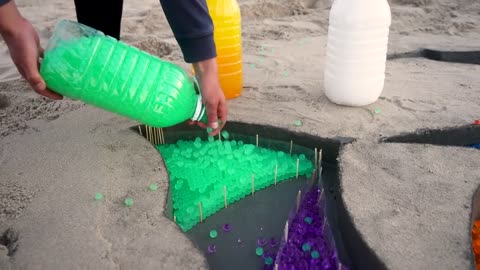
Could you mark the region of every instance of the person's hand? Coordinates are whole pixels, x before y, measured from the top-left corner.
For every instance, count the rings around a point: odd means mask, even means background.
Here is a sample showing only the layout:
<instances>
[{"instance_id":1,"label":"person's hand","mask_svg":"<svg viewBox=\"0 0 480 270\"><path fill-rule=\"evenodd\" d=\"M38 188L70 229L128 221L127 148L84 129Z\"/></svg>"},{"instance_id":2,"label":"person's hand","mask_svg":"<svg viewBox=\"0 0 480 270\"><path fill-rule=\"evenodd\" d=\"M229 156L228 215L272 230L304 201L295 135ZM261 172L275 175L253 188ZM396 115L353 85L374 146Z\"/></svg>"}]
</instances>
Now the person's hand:
<instances>
[{"instance_id":1,"label":"person's hand","mask_svg":"<svg viewBox=\"0 0 480 270\"><path fill-rule=\"evenodd\" d=\"M39 72L39 67L38 60L43 51L40 45L39 38L36 32L30 22L20 16L14 5L9 7L14 1L12 1L2 6L2 12L8 13L8 8L12 9L8 15L11 18L4 18L5 22L2 22L2 35L9 49L11 57L19 72L22 76L37 93L48 98L57 100L62 99L62 96L55 93L48 89L47 90L46 84ZM13 16L11 15L16 12L18 16Z\"/></svg>"},{"instance_id":2,"label":"person's hand","mask_svg":"<svg viewBox=\"0 0 480 270\"><path fill-rule=\"evenodd\" d=\"M207 120L208 126L214 130L209 134L213 136L217 135L222 129L226 123L227 119L227 107L226 100L218 79L218 71L216 59L211 59L194 64L195 72L198 76L201 89L203 102L206 106ZM196 124L202 128L207 128L207 125L200 121L195 122L189 122L192 124ZM221 121L221 126L218 125L219 118Z\"/></svg>"}]
</instances>

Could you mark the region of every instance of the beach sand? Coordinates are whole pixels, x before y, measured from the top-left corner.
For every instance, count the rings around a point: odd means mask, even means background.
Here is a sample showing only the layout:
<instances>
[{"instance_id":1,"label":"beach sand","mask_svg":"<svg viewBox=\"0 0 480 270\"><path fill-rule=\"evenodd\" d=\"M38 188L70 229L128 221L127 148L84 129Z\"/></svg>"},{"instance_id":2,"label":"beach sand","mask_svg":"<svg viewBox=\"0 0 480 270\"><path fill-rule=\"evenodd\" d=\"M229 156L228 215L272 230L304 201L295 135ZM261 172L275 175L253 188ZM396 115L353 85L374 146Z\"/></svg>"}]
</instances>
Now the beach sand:
<instances>
[{"instance_id":1,"label":"beach sand","mask_svg":"<svg viewBox=\"0 0 480 270\"><path fill-rule=\"evenodd\" d=\"M341 107L330 103L323 94L323 71L330 0L240 0L243 23L244 92L241 98L229 101L229 120L273 125L329 138L343 136L357 139L338 157L344 174L343 185L346 205L368 244L374 248L390 269L425 269L425 261L435 262L435 269L467 269L472 266L468 228L472 206L467 203L480 182L479 161L464 162L465 158L479 156L470 150L406 145L384 146L377 145L380 138L423 129L452 127L470 124L480 117L480 66L437 62L419 58L398 59L387 62L385 90L375 104L360 108ZM0 233L12 227L19 235L17 252L8 257L6 248L0 248L0 269L160 269L204 269L206 263L200 251L163 215L168 179L160 157L151 145L127 130L137 123L76 101L50 101L35 94L19 76L10 58L4 41L0 39ZM480 49L480 2L473 0L391 0L392 23L388 53L400 53L425 47L439 49ZM122 25L122 40L188 69L158 2L151 0L126 0ZM40 35L42 46L46 46L55 24L59 18L75 20L73 1L47 0L18 0L17 4L23 15L31 21ZM434 188L424 187L421 194L426 197L417 202L402 199L405 194L395 192L396 188L373 188L361 183L373 178L376 187L393 177L379 177L385 174L406 180L392 185L406 185L415 190L419 183L408 179L418 178L438 160L445 166L458 167L469 173L462 173L449 169L433 169L428 179L433 187L437 178L445 179L445 171L455 187L439 184ZM448 218L454 213L463 223L453 227L441 222L426 222L421 215L413 215L407 211L398 211L404 217L383 222L372 231L371 227L395 209L409 209L416 204L430 203L436 210L422 208L426 216L433 214ZM455 192L449 200L458 201L460 209L441 204L433 198L454 188ZM125 196L144 196L132 210L124 210L121 205ZM441 242L443 248L427 245L438 234L453 231L454 236ZM156 193L141 195L152 181L157 181L162 188ZM395 258L398 254L408 256L414 247L419 255L406 261ZM92 201L93 195L101 190L107 198L100 204ZM392 171L382 171L379 167L383 162L399 167ZM396 237L389 235L399 227L405 228L399 232L411 237ZM396 151L396 158L387 155L387 161L377 163L376 159L383 159L390 151ZM396 202L382 205L377 203L379 198ZM400 244L386 247L381 244L399 240ZM300 128L292 124L299 118L304 123ZM423 224L432 228L426 231L414 224ZM373 192L372 196L361 196L357 192ZM382 109L380 114L372 113L375 108ZM412 158L427 151L424 157ZM469 185L462 183L468 177ZM402 244L413 243L408 248Z\"/></svg>"}]
</instances>

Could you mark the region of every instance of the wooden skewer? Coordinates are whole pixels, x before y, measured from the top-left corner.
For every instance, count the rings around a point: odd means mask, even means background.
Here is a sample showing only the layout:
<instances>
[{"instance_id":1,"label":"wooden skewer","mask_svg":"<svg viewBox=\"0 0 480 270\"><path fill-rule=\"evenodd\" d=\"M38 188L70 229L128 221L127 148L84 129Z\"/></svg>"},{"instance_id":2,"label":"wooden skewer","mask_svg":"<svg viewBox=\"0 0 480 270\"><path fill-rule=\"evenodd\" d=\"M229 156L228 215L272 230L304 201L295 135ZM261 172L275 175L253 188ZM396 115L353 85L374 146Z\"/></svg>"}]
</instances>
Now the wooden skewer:
<instances>
[{"instance_id":1,"label":"wooden skewer","mask_svg":"<svg viewBox=\"0 0 480 270\"><path fill-rule=\"evenodd\" d=\"M146 136L146 138L149 142L150 140L150 136L149 127L147 126L145 126Z\"/></svg>"},{"instance_id":2,"label":"wooden skewer","mask_svg":"<svg viewBox=\"0 0 480 270\"><path fill-rule=\"evenodd\" d=\"M226 209L228 207L227 202L227 190L225 185L224 188L224 205Z\"/></svg>"},{"instance_id":3,"label":"wooden skewer","mask_svg":"<svg viewBox=\"0 0 480 270\"><path fill-rule=\"evenodd\" d=\"M296 206L296 212L298 213L300 206L301 195L301 191L299 190L297 195Z\"/></svg>"},{"instance_id":4,"label":"wooden skewer","mask_svg":"<svg viewBox=\"0 0 480 270\"><path fill-rule=\"evenodd\" d=\"M158 139L157 144L162 144L162 140L160 130L159 128L156 128L157 137Z\"/></svg>"},{"instance_id":5,"label":"wooden skewer","mask_svg":"<svg viewBox=\"0 0 480 270\"><path fill-rule=\"evenodd\" d=\"M288 242L288 230L289 224L288 226L288 222L287 220L284 230L284 234L285 242Z\"/></svg>"},{"instance_id":6,"label":"wooden skewer","mask_svg":"<svg viewBox=\"0 0 480 270\"><path fill-rule=\"evenodd\" d=\"M339 260L338 265L338 270L342 270L342 265Z\"/></svg>"},{"instance_id":7,"label":"wooden skewer","mask_svg":"<svg viewBox=\"0 0 480 270\"><path fill-rule=\"evenodd\" d=\"M259 145L259 138L257 133L256 135L256 147L260 146Z\"/></svg>"},{"instance_id":8,"label":"wooden skewer","mask_svg":"<svg viewBox=\"0 0 480 270\"><path fill-rule=\"evenodd\" d=\"M165 144L165 139L163 129L164 128L160 128L160 131L162 140L162 144Z\"/></svg>"},{"instance_id":9,"label":"wooden skewer","mask_svg":"<svg viewBox=\"0 0 480 270\"><path fill-rule=\"evenodd\" d=\"M141 126L139 124L138 128L140 136L144 136L142 134Z\"/></svg>"},{"instance_id":10,"label":"wooden skewer","mask_svg":"<svg viewBox=\"0 0 480 270\"><path fill-rule=\"evenodd\" d=\"M318 160L317 161L319 165L317 165L321 167L322 161L322 149L320 149L318 155Z\"/></svg>"},{"instance_id":11,"label":"wooden skewer","mask_svg":"<svg viewBox=\"0 0 480 270\"><path fill-rule=\"evenodd\" d=\"M278 263L275 263L274 270L278 270Z\"/></svg>"},{"instance_id":12,"label":"wooden skewer","mask_svg":"<svg viewBox=\"0 0 480 270\"><path fill-rule=\"evenodd\" d=\"M293 142L291 139L290 146L290 156L292 154L293 146Z\"/></svg>"},{"instance_id":13,"label":"wooden skewer","mask_svg":"<svg viewBox=\"0 0 480 270\"><path fill-rule=\"evenodd\" d=\"M254 173L252 173L251 184L252 191L252 195L254 195L255 191L254 178Z\"/></svg>"},{"instance_id":14,"label":"wooden skewer","mask_svg":"<svg viewBox=\"0 0 480 270\"><path fill-rule=\"evenodd\" d=\"M322 233L324 233L324 228L325 230L326 225L328 222L327 217L326 219L326 215L324 218L324 222L322 226Z\"/></svg>"},{"instance_id":15,"label":"wooden skewer","mask_svg":"<svg viewBox=\"0 0 480 270\"><path fill-rule=\"evenodd\" d=\"M218 133L218 138L221 142L221 133Z\"/></svg>"},{"instance_id":16,"label":"wooden skewer","mask_svg":"<svg viewBox=\"0 0 480 270\"><path fill-rule=\"evenodd\" d=\"M324 190L323 188L321 191L321 193L318 199L318 202L320 202L323 196Z\"/></svg>"},{"instance_id":17,"label":"wooden skewer","mask_svg":"<svg viewBox=\"0 0 480 270\"><path fill-rule=\"evenodd\" d=\"M299 158L297 158L296 167L296 176L297 180L299 176L299 171L298 173L299 169Z\"/></svg>"},{"instance_id":18,"label":"wooden skewer","mask_svg":"<svg viewBox=\"0 0 480 270\"><path fill-rule=\"evenodd\" d=\"M174 222L175 224L176 222L176 216L175 215L173 216Z\"/></svg>"},{"instance_id":19,"label":"wooden skewer","mask_svg":"<svg viewBox=\"0 0 480 270\"><path fill-rule=\"evenodd\" d=\"M158 144L158 142L157 129L154 127L152 127L153 131L153 135L154 139L153 138L154 145Z\"/></svg>"},{"instance_id":20,"label":"wooden skewer","mask_svg":"<svg viewBox=\"0 0 480 270\"><path fill-rule=\"evenodd\" d=\"M275 186L277 184L277 180L278 168L278 163L277 163L275 168L274 181Z\"/></svg>"},{"instance_id":21,"label":"wooden skewer","mask_svg":"<svg viewBox=\"0 0 480 270\"><path fill-rule=\"evenodd\" d=\"M200 201L198 204L199 210L200 222L203 223L202 207L201 202Z\"/></svg>"},{"instance_id":22,"label":"wooden skewer","mask_svg":"<svg viewBox=\"0 0 480 270\"><path fill-rule=\"evenodd\" d=\"M150 138L150 142L153 143L154 143L154 139L155 137L153 132L153 128L149 126Z\"/></svg>"},{"instance_id":23,"label":"wooden skewer","mask_svg":"<svg viewBox=\"0 0 480 270\"><path fill-rule=\"evenodd\" d=\"M314 149L315 155L315 159L314 157L315 163L315 169L317 169L318 161L318 157L317 153L318 155L317 148Z\"/></svg>"}]
</instances>

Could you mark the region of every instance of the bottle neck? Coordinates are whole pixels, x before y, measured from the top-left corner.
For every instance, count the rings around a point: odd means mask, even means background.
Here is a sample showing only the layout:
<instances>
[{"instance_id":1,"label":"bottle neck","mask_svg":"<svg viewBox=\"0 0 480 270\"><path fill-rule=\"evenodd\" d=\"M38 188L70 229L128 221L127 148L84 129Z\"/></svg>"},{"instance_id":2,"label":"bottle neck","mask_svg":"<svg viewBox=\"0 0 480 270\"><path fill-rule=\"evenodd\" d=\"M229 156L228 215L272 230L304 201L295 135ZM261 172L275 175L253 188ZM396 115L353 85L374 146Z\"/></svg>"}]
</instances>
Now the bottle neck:
<instances>
[{"instance_id":1,"label":"bottle neck","mask_svg":"<svg viewBox=\"0 0 480 270\"><path fill-rule=\"evenodd\" d=\"M205 107L202 101L201 90L200 84L199 84L197 79L195 75L191 77L193 78L192 79L195 91L197 92L197 101L195 110L194 114L191 119L191 120L196 121L205 121L206 118Z\"/></svg>"},{"instance_id":2,"label":"bottle neck","mask_svg":"<svg viewBox=\"0 0 480 270\"><path fill-rule=\"evenodd\" d=\"M199 94L198 97L197 102L194 114L191 119L191 120L196 121L203 121L205 116L206 116L204 103L203 105L201 94L200 96Z\"/></svg>"}]
</instances>

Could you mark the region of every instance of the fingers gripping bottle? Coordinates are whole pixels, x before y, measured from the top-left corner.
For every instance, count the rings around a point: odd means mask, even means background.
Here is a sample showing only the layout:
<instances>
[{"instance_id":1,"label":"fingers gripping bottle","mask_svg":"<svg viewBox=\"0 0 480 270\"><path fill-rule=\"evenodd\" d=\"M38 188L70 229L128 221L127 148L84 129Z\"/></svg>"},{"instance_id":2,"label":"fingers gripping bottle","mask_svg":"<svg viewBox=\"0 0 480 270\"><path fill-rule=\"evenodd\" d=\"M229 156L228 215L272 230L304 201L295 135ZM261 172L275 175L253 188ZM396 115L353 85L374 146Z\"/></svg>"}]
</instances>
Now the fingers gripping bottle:
<instances>
[{"instance_id":1,"label":"fingers gripping bottle","mask_svg":"<svg viewBox=\"0 0 480 270\"><path fill-rule=\"evenodd\" d=\"M340 105L355 106L364 106L375 102L381 95L384 85L389 29L391 22L391 11L387 0L334 0L330 13L326 58L324 76L325 95L333 102Z\"/></svg>"},{"instance_id":2,"label":"fingers gripping bottle","mask_svg":"<svg viewBox=\"0 0 480 270\"><path fill-rule=\"evenodd\" d=\"M72 21L62 20L56 26L44 55L40 70L41 75L45 80L48 88L63 95L129 118L154 127L165 127L172 126L190 119L198 121L205 119L205 109L202 103L199 89L195 79L191 80L185 72L175 64L164 61L159 58L105 35L101 32L87 26Z\"/></svg>"},{"instance_id":3,"label":"fingers gripping bottle","mask_svg":"<svg viewBox=\"0 0 480 270\"><path fill-rule=\"evenodd\" d=\"M242 92L243 82L242 55L241 22L241 15L239 6L237 0L207 0L207 4L214 26L214 37L217 53L217 59L219 79L221 86L227 99L235 98L240 96Z\"/></svg>"}]
</instances>

